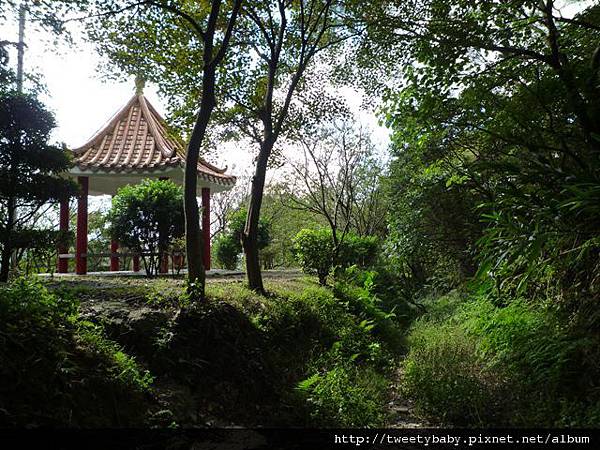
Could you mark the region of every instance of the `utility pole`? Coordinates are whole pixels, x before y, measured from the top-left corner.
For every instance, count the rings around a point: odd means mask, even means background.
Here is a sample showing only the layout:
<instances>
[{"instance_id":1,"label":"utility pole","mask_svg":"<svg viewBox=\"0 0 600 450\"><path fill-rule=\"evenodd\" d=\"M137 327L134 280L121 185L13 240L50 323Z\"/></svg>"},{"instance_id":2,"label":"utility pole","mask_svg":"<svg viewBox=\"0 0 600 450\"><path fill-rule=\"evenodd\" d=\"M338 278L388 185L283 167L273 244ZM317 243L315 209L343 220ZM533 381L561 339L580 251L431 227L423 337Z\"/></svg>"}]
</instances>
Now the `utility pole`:
<instances>
[{"instance_id":1,"label":"utility pole","mask_svg":"<svg viewBox=\"0 0 600 450\"><path fill-rule=\"evenodd\" d=\"M24 39L26 16L27 9L26 0L23 0L20 5L19 10L19 24L17 48L17 91L20 95L23 91L24 71L24 54L25 46ZM10 234L15 225L17 214L17 207L13 200L9 200L7 210L8 233ZM13 270L16 268L17 260L14 250L12 251L9 258L10 266Z\"/></svg>"},{"instance_id":2,"label":"utility pole","mask_svg":"<svg viewBox=\"0 0 600 450\"><path fill-rule=\"evenodd\" d=\"M24 73L23 69L24 53L24 49L25 45L24 41L25 23L27 7L26 5L26 1L23 1L19 8L19 27L17 49L17 91L22 94L23 90L23 85Z\"/></svg>"}]
</instances>

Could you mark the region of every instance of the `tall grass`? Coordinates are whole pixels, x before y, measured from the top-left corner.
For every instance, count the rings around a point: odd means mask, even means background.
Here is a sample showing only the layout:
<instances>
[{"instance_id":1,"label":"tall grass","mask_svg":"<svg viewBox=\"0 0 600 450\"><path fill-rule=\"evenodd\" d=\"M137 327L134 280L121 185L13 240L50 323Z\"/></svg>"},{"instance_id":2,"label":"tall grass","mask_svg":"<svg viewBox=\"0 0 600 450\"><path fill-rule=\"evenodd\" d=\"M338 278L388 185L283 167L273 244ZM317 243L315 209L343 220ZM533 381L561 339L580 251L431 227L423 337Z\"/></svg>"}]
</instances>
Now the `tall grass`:
<instances>
[{"instance_id":1,"label":"tall grass","mask_svg":"<svg viewBox=\"0 0 600 450\"><path fill-rule=\"evenodd\" d=\"M542 304L528 304L518 298L503 306L498 306L484 295L461 298L455 293L429 304L430 313L415 322L409 334L410 351L404 363L404 387L407 394L413 397L421 414L441 423L461 425L498 426L600 426L600 382L597 350L599 341L568 327L555 310Z\"/></svg>"}]
</instances>

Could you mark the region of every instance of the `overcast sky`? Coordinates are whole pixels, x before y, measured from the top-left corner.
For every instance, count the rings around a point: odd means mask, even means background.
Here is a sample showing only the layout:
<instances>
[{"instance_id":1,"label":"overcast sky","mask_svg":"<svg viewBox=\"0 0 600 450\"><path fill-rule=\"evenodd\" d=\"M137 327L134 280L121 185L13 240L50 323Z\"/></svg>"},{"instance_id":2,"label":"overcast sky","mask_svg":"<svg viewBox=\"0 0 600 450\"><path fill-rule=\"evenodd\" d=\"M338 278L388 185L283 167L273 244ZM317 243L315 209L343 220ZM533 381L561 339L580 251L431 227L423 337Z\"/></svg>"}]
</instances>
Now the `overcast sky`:
<instances>
[{"instance_id":1,"label":"overcast sky","mask_svg":"<svg viewBox=\"0 0 600 450\"><path fill-rule=\"evenodd\" d=\"M47 88L47 93L41 97L47 107L54 112L58 126L53 136L57 141L64 142L71 148L75 148L83 144L117 111L130 99L134 92L134 77L123 83L112 80L103 80L98 71L99 58L91 44L83 43L81 39L76 39L78 46L69 49L63 44L58 47L49 43L49 36L35 30L33 24L29 23L26 28L25 72L40 74ZM376 114L361 109L361 95L349 88L340 91L362 123L372 129L375 140L382 151L386 149L389 142L389 131L379 126ZM252 157L250 153L230 143L222 146L213 160L218 166L226 166L237 175L246 172L252 165ZM0 40L17 41L18 35L17 19L0 24ZM145 87L145 95L161 114L165 115L165 102L157 94L157 89L151 83ZM16 52L11 50L11 66L16 67Z\"/></svg>"}]
</instances>

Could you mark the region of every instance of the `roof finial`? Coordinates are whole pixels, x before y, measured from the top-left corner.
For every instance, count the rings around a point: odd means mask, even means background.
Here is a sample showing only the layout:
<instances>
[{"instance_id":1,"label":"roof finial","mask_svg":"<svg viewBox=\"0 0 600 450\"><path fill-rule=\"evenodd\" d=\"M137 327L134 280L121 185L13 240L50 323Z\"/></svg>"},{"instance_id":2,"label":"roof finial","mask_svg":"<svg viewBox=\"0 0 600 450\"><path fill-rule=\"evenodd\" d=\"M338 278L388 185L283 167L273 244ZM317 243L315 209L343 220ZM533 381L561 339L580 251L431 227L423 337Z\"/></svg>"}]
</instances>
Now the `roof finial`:
<instances>
[{"instance_id":1,"label":"roof finial","mask_svg":"<svg viewBox=\"0 0 600 450\"><path fill-rule=\"evenodd\" d=\"M145 85L146 80L145 79L142 75L138 74L135 79L136 96L137 95L143 95L143 92Z\"/></svg>"}]
</instances>

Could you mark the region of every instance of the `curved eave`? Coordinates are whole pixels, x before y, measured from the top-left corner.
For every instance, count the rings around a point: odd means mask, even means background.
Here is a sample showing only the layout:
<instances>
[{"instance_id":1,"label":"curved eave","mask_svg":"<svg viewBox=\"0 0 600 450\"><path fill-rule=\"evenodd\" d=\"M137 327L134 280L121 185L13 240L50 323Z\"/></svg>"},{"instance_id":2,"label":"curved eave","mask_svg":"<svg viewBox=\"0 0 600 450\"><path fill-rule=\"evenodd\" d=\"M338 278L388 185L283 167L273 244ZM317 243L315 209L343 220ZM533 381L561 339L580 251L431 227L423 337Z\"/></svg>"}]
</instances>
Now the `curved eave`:
<instances>
[{"instance_id":1,"label":"curved eave","mask_svg":"<svg viewBox=\"0 0 600 450\"><path fill-rule=\"evenodd\" d=\"M183 186L184 172L181 166L171 167L163 167L151 169L144 169L125 171L106 170L101 168L82 168L75 166L69 170L68 175L74 178L82 176L89 177L90 181L89 186L90 195L115 195L119 188L128 184L136 184L147 178L154 178L167 177L175 183ZM225 178L199 173L197 191L199 195L202 188L208 188L214 193L226 191L232 188L236 182L236 177L232 176Z\"/></svg>"}]
</instances>

